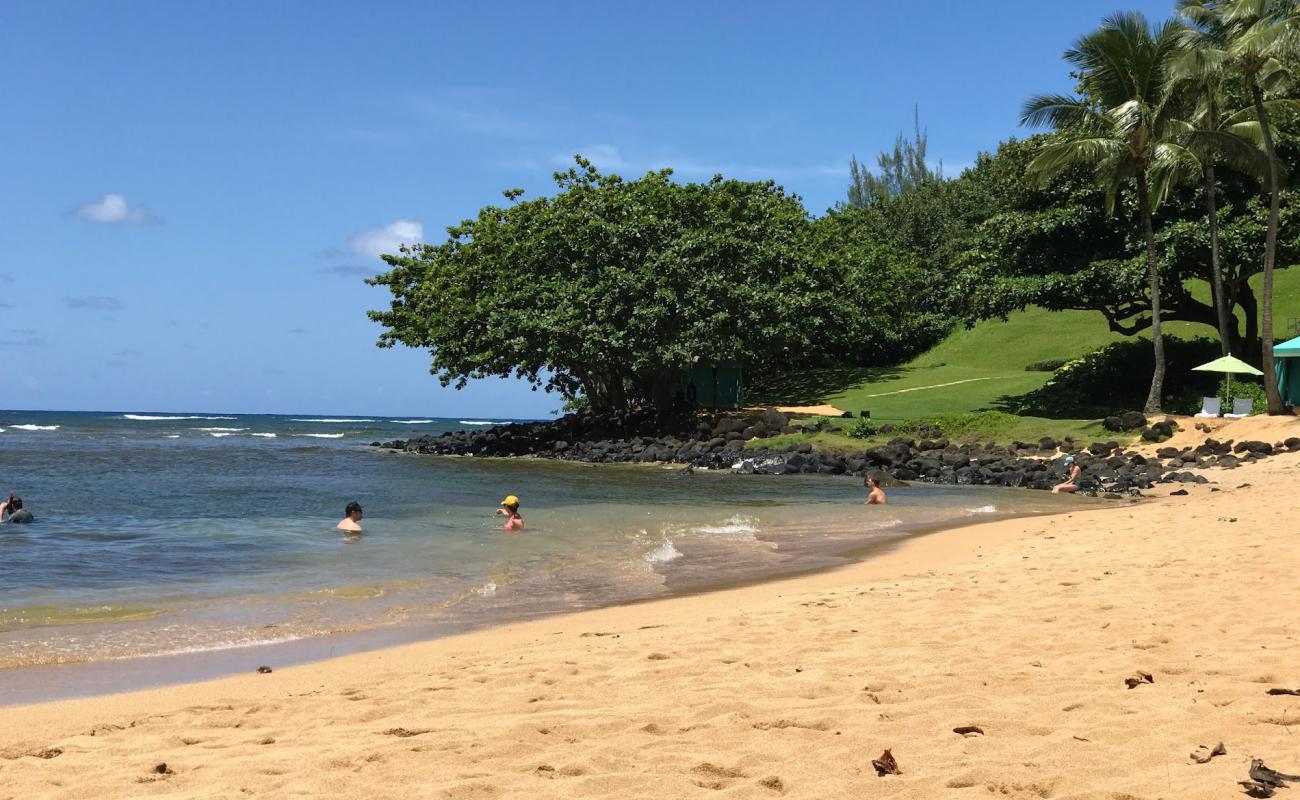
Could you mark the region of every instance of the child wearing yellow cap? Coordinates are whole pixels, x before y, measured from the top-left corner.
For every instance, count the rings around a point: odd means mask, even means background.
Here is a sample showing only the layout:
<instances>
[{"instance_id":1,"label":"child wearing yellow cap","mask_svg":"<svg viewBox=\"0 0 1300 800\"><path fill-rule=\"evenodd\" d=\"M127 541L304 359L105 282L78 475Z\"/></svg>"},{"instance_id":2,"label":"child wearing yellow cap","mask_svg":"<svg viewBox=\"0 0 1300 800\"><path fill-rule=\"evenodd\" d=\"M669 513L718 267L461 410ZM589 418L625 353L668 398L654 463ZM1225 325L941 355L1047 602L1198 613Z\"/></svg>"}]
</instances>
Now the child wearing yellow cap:
<instances>
[{"instance_id":1,"label":"child wearing yellow cap","mask_svg":"<svg viewBox=\"0 0 1300 800\"><path fill-rule=\"evenodd\" d=\"M508 517L502 529L507 532L516 532L521 531L524 527L524 521L518 512L519 504L519 499L513 495L509 495L501 503L495 514Z\"/></svg>"}]
</instances>

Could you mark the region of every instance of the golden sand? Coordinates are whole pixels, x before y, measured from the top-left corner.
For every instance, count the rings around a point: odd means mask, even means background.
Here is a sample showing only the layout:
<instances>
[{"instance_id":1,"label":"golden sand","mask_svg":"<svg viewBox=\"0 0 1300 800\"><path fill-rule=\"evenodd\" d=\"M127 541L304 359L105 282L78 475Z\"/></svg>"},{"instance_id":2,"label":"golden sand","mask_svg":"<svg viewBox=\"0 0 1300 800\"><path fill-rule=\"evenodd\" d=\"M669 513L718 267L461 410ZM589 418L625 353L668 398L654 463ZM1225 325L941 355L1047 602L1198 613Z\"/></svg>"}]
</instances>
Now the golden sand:
<instances>
[{"instance_id":1,"label":"golden sand","mask_svg":"<svg viewBox=\"0 0 1300 800\"><path fill-rule=\"evenodd\" d=\"M1131 506L983 525L919 538L884 556L838 571L721 592L575 614L285 669L145 692L0 709L0 798L246 797L465 798L1050 798L1206 800L1237 797L1252 755L1285 772L1300 772L1300 697L1268 695L1269 687L1300 688L1300 491L1300 453L1206 475L1218 483ZM890 748L902 773L879 778L870 762ZM1221 741L1228 753L1199 765L1188 754ZM1267 423L1270 437L1300 429L1290 420ZM1155 681L1126 689L1125 678L1149 672ZM960 726L978 726L984 734L954 734Z\"/></svg>"}]
</instances>

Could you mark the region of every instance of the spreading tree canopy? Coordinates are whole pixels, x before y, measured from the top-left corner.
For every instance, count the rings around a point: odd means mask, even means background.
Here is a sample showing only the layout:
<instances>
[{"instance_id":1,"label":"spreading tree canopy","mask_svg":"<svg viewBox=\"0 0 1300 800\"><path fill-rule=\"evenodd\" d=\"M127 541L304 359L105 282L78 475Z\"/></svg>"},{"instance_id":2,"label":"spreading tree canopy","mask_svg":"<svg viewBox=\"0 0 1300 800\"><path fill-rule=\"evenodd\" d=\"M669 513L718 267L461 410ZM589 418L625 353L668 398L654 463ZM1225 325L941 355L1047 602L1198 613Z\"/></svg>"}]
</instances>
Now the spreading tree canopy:
<instances>
[{"instance_id":1,"label":"spreading tree canopy","mask_svg":"<svg viewBox=\"0 0 1300 800\"><path fill-rule=\"evenodd\" d=\"M706 183L676 183L667 169L632 180L603 174L579 156L576 166L556 175L557 195L484 208L476 216L448 229L446 242L414 246L384 259L392 269L368 282L388 287L394 297L388 310L369 313L384 326L380 346L407 345L431 350L431 370L446 385L489 376L517 376L569 398L581 396L596 410L615 410L643 401L664 410L674 402L683 370L693 364L736 360L752 365L792 365L816 362L852 330L851 308L837 296L844 270L831 259L815 257L814 227L799 199L771 182L744 182L716 177ZM505 193L514 202L521 192Z\"/></svg>"}]
</instances>

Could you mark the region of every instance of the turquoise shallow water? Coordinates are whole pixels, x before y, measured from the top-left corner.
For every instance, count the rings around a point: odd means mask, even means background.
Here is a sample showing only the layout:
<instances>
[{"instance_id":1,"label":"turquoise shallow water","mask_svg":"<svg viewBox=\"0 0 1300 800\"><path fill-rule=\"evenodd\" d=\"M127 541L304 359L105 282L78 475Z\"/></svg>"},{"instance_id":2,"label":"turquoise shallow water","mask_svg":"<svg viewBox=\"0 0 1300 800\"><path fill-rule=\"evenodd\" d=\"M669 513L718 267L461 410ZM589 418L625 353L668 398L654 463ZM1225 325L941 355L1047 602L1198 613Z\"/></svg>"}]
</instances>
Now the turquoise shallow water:
<instances>
[{"instance_id":1,"label":"turquoise shallow water","mask_svg":"<svg viewBox=\"0 0 1300 800\"><path fill-rule=\"evenodd\" d=\"M894 490L888 508L864 507L862 486L854 479L805 476L680 475L676 468L409 456L369 447L367 443L493 421L123 412L104 414L0 411L0 491L18 491L38 520L30 526L0 526L0 667L89 661L224 649L383 628L457 629L651 597L841 564L862 548L937 526L1007 515L1047 512L1078 501L1022 490L921 486ZM520 496L528 529L521 535L504 535L491 511L506 493ZM332 528L353 498L366 508L364 536L343 536Z\"/></svg>"}]
</instances>

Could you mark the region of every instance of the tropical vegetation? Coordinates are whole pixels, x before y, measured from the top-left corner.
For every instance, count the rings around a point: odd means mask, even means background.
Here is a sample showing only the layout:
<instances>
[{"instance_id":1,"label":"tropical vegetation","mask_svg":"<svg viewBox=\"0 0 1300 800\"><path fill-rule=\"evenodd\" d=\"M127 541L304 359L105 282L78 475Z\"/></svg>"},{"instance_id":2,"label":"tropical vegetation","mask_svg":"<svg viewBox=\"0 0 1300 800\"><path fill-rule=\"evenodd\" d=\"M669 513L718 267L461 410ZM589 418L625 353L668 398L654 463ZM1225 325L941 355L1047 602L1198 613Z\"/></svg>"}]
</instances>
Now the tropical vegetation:
<instances>
[{"instance_id":1,"label":"tropical vegetation","mask_svg":"<svg viewBox=\"0 0 1300 800\"><path fill-rule=\"evenodd\" d=\"M1011 137L951 178L927 160L928 138L919 121L869 168L853 158L846 201L821 216L810 215L799 198L771 181L679 182L667 169L632 179L602 173L582 158L557 176L554 196L524 199L519 190L448 230L447 239L385 256L389 271L370 280L393 294L389 308L370 313L383 327L380 346L406 345L430 350L432 372L449 385L485 376L515 376L600 411L647 405L666 411L681 404L681 374L694 364L741 361L760 387L785 387L790 400L812 395L867 400L891 393L855 389L910 364L926 364L936 345L963 329L1030 313L1076 329L1070 346L1014 342L1048 373L1014 371L982 386L983 407L1018 413L1096 415L1122 404L1151 411L1180 409L1200 386L1183 379L1190 354L1218 350L1261 365L1269 413L1285 412L1272 372L1279 271L1300 260L1300 222L1288 176L1300 170L1296 69L1300 67L1300 3L1295 0L1181 0L1168 20L1152 22L1133 12L1107 17L1063 54L1077 90L1067 95L1030 95L1022 112L1027 138ZM1127 387L1070 410L1038 390L1121 368ZM1058 380L1048 380L1060 365L1125 337L1133 344L1099 353ZM1104 334L1077 335L1081 319L1097 319ZM992 378L975 368L956 383ZM1142 397L1127 389L1140 379ZM1190 343L1211 332L1213 343Z\"/></svg>"}]
</instances>

